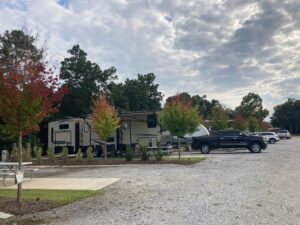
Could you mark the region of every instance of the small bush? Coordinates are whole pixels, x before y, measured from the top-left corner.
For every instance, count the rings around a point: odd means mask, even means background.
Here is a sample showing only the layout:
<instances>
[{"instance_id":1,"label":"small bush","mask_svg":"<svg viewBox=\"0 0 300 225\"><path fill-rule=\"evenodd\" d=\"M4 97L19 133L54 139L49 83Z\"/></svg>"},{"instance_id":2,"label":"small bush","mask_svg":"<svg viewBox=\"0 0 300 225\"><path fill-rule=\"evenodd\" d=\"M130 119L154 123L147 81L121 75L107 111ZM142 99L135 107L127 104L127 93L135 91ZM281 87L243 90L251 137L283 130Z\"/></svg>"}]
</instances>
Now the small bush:
<instances>
[{"instance_id":1,"label":"small bush","mask_svg":"<svg viewBox=\"0 0 300 225\"><path fill-rule=\"evenodd\" d=\"M92 146L88 147L87 152L87 159L89 160L93 160L94 156L92 147L90 147Z\"/></svg>"},{"instance_id":2,"label":"small bush","mask_svg":"<svg viewBox=\"0 0 300 225\"><path fill-rule=\"evenodd\" d=\"M34 149L34 154L36 158L37 161L41 161L42 157L42 149L39 147L35 146Z\"/></svg>"},{"instance_id":3,"label":"small bush","mask_svg":"<svg viewBox=\"0 0 300 225\"><path fill-rule=\"evenodd\" d=\"M161 161L163 158L164 154L161 148L157 148L159 149L154 150L153 154L155 159L158 161Z\"/></svg>"},{"instance_id":4,"label":"small bush","mask_svg":"<svg viewBox=\"0 0 300 225\"><path fill-rule=\"evenodd\" d=\"M62 152L60 154L60 158L63 160L68 160L68 148L67 147L63 147Z\"/></svg>"},{"instance_id":5,"label":"small bush","mask_svg":"<svg viewBox=\"0 0 300 225\"><path fill-rule=\"evenodd\" d=\"M54 148L53 147L49 147L47 150L47 155L48 159L53 161L55 158Z\"/></svg>"},{"instance_id":6,"label":"small bush","mask_svg":"<svg viewBox=\"0 0 300 225\"><path fill-rule=\"evenodd\" d=\"M23 160L21 161L31 161L32 152L30 143L27 143L26 146L23 151L23 155L21 156L23 156Z\"/></svg>"},{"instance_id":7,"label":"small bush","mask_svg":"<svg viewBox=\"0 0 300 225\"><path fill-rule=\"evenodd\" d=\"M18 161L19 159L18 148L16 143L13 143L12 148L10 155L10 157L9 157L11 161Z\"/></svg>"},{"instance_id":8,"label":"small bush","mask_svg":"<svg viewBox=\"0 0 300 225\"><path fill-rule=\"evenodd\" d=\"M80 159L81 161L83 157L81 148L79 148L76 154L76 158L79 162Z\"/></svg>"},{"instance_id":9,"label":"small bush","mask_svg":"<svg viewBox=\"0 0 300 225\"><path fill-rule=\"evenodd\" d=\"M134 152L132 147L128 145L127 147L126 145L125 157L126 161L132 161L133 160L133 156Z\"/></svg>"},{"instance_id":10,"label":"small bush","mask_svg":"<svg viewBox=\"0 0 300 225\"><path fill-rule=\"evenodd\" d=\"M149 160L150 156L150 152L148 150L146 146L141 146L139 147L139 151L141 154L141 160L145 161L148 160Z\"/></svg>"}]
</instances>

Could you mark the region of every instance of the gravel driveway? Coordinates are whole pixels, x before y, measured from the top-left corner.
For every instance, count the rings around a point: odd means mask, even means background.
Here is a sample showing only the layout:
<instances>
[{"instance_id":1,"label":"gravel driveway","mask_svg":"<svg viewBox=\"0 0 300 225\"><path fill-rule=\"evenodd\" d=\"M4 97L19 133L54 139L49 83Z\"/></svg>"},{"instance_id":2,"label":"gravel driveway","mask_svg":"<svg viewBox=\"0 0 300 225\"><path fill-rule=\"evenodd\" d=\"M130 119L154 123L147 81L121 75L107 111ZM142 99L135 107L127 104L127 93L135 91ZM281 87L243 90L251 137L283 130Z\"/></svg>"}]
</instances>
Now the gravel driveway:
<instances>
[{"instance_id":1,"label":"gravel driveway","mask_svg":"<svg viewBox=\"0 0 300 225\"><path fill-rule=\"evenodd\" d=\"M260 154L252 154L247 151L225 152L211 152L205 161L192 166L172 165L131 165L95 168L47 170L47 173L52 173L57 177L115 177L122 178L119 182L106 188L106 195L92 199L88 199L47 212L37 215L42 218L54 218L50 224L57 225L79 225L118 224L122 225L163 224L176 224L181 225L185 224L248 225L268 224L273 225L295 225L300 224L300 138L294 138L290 140L283 140L274 145L269 145L268 149Z\"/></svg>"}]
</instances>

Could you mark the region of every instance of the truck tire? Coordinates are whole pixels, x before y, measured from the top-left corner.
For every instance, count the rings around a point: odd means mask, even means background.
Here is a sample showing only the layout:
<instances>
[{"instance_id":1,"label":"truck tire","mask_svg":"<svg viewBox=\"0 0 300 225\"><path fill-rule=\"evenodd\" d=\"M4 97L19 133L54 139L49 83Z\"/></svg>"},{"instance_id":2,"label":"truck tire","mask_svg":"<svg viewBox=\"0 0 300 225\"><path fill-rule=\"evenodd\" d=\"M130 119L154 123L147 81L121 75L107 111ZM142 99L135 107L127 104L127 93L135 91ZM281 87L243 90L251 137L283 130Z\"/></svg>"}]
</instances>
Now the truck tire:
<instances>
[{"instance_id":1,"label":"truck tire","mask_svg":"<svg viewBox=\"0 0 300 225\"><path fill-rule=\"evenodd\" d=\"M204 154L209 154L210 152L210 146L207 144L203 144L200 149L201 153Z\"/></svg>"},{"instance_id":2,"label":"truck tire","mask_svg":"<svg viewBox=\"0 0 300 225\"><path fill-rule=\"evenodd\" d=\"M269 143L271 144L275 144L276 140L274 138L270 138L272 139L269 139Z\"/></svg>"},{"instance_id":3,"label":"truck tire","mask_svg":"<svg viewBox=\"0 0 300 225\"><path fill-rule=\"evenodd\" d=\"M258 143L253 143L252 145L251 143L250 150L249 148L250 152L255 153L260 153L261 151L261 145Z\"/></svg>"}]
</instances>

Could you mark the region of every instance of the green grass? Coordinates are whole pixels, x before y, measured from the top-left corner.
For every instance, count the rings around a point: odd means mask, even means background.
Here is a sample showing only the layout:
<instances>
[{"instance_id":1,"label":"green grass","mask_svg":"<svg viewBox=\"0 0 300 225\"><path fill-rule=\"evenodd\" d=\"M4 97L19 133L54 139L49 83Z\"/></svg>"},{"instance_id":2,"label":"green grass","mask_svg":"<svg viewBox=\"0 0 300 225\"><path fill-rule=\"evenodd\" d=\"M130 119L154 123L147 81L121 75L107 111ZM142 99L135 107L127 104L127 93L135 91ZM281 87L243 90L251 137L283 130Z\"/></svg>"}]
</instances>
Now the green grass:
<instances>
[{"instance_id":1,"label":"green grass","mask_svg":"<svg viewBox=\"0 0 300 225\"><path fill-rule=\"evenodd\" d=\"M86 198L91 197L102 195L105 192L101 190L94 191L90 190L57 190L35 189L25 189L22 191L23 195L24 196L22 196L24 200L35 200L38 198L42 201L51 201L62 205L69 204L75 201ZM17 191L13 189L0 189L0 197L3 197L16 198L16 195Z\"/></svg>"},{"instance_id":2,"label":"green grass","mask_svg":"<svg viewBox=\"0 0 300 225\"><path fill-rule=\"evenodd\" d=\"M206 157L200 156L182 156L180 160L181 161L186 161L199 162L206 159L204 158ZM178 156L170 156L168 157L164 157L164 160L179 160Z\"/></svg>"}]
</instances>

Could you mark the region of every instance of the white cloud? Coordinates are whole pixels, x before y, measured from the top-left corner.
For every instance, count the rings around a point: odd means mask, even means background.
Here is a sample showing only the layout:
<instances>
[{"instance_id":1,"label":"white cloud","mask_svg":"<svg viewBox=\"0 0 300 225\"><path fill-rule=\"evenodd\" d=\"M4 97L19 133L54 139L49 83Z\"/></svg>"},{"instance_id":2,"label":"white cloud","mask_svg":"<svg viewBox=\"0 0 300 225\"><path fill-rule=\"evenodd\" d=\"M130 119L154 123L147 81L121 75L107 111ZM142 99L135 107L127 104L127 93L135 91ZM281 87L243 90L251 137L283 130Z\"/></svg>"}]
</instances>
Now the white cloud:
<instances>
[{"instance_id":1,"label":"white cloud","mask_svg":"<svg viewBox=\"0 0 300 225\"><path fill-rule=\"evenodd\" d=\"M48 54L51 61L59 62L63 57L67 56L67 51L75 44L79 44L88 54L89 58L97 62L103 69L113 65L117 68L119 77L123 80L128 77L133 78L139 73L155 72L161 89L166 96L175 94L176 92L187 91L193 94L206 94L210 98L220 99L223 103L231 107L238 105L244 95L251 91L261 94L268 109L290 97L300 98L299 91L300 77L299 73L300 33L300 3L296 0L291 1L271 0L260 1L248 0L235 0L231 1L219 0L208 1L204 0L109 0L88 0L49 0L45 1L35 0L26 1L18 0L1 0L0 5L1 34L6 30L26 28L41 35L41 40L46 40L49 50Z\"/></svg>"}]
</instances>

